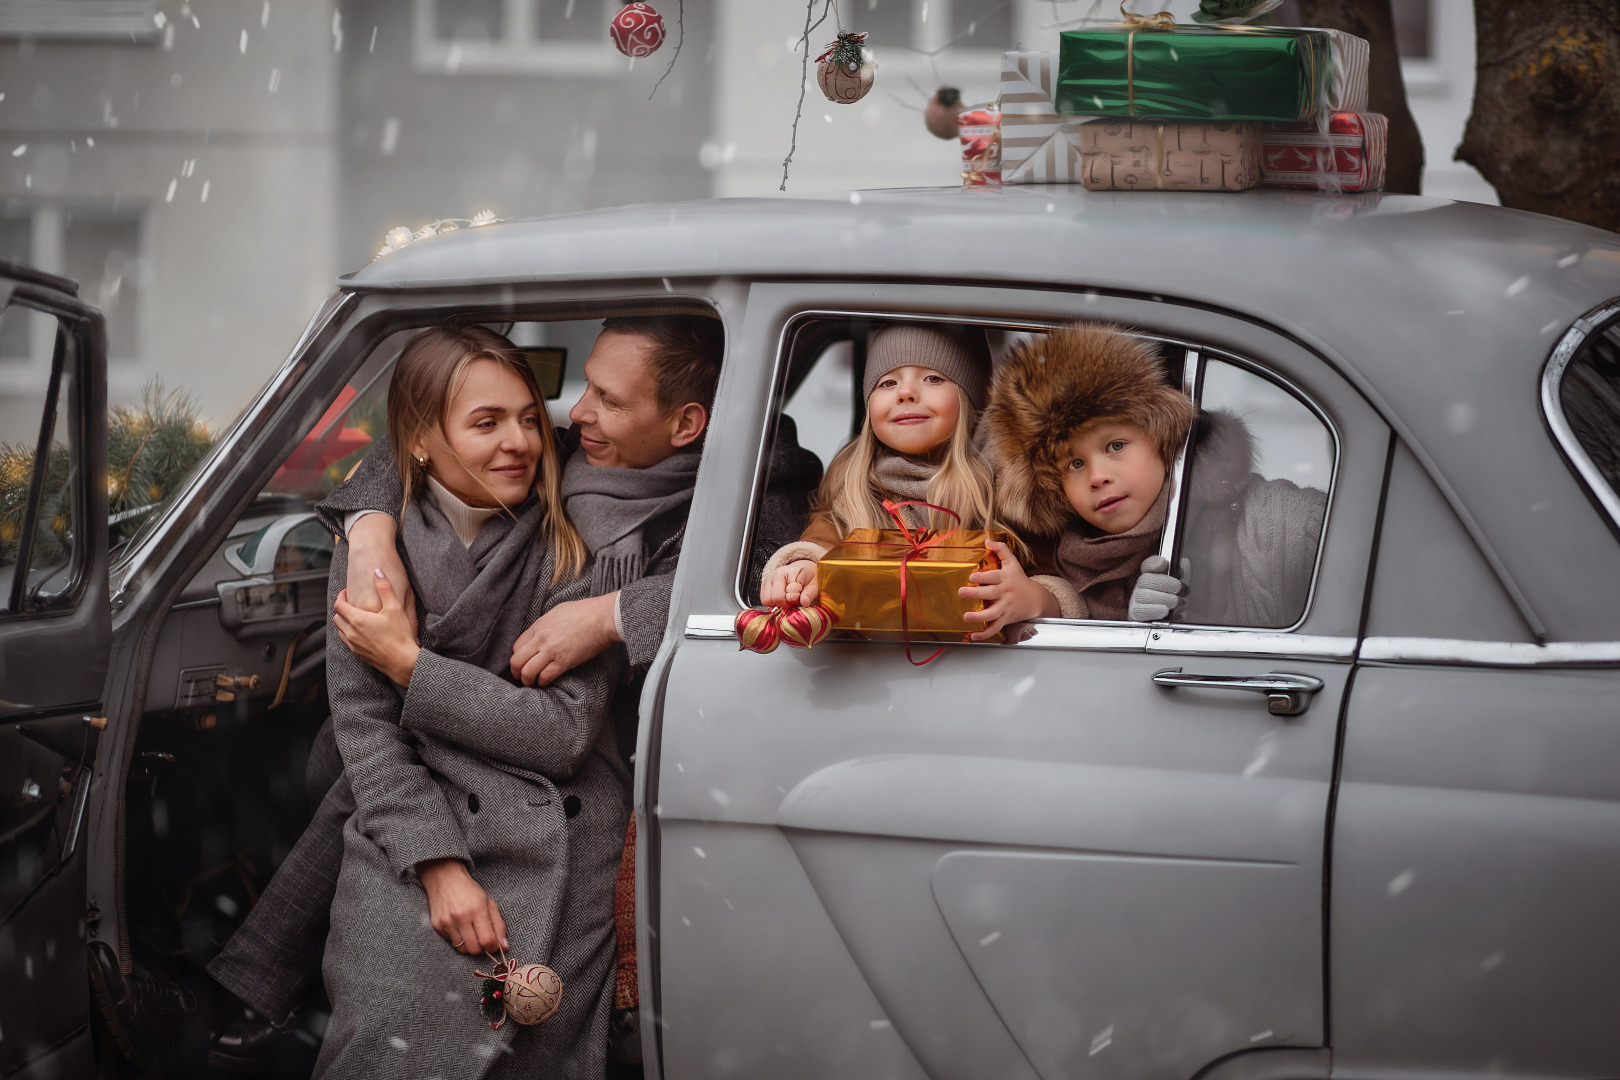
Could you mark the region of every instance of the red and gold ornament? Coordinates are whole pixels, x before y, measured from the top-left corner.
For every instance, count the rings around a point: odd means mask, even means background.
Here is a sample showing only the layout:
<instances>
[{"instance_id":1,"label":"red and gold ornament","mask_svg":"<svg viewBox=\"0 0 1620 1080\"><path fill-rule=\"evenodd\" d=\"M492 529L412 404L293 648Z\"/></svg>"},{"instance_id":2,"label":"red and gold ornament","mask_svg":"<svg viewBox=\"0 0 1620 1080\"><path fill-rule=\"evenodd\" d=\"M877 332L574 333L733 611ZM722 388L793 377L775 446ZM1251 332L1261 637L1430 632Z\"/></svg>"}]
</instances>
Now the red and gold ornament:
<instances>
[{"instance_id":1,"label":"red and gold ornament","mask_svg":"<svg viewBox=\"0 0 1620 1080\"><path fill-rule=\"evenodd\" d=\"M828 636L834 620L832 614L824 605L819 603L809 606L793 605L768 609L746 608L736 618L735 628L741 649L761 653L773 652L781 643L796 648L810 649Z\"/></svg>"},{"instance_id":2,"label":"red and gold ornament","mask_svg":"<svg viewBox=\"0 0 1620 1080\"><path fill-rule=\"evenodd\" d=\"M641 58L652 54L664 43L667 33L662 16L649 4L635 0L624 4L610 22L609 32L615 46L623 54L632 58Z\"/></svg>"},{"instance_id":3,"label":"red and gold ornament","mask_svg":"<svg viewBox=\"0 0 1620 1080\"><path fill-rule=\"evenodd\" d=\"M778 609L746 608L736 618L735 628L741 649L761 653L773 652L781 642Z\"/></svg>"}]
</instances>

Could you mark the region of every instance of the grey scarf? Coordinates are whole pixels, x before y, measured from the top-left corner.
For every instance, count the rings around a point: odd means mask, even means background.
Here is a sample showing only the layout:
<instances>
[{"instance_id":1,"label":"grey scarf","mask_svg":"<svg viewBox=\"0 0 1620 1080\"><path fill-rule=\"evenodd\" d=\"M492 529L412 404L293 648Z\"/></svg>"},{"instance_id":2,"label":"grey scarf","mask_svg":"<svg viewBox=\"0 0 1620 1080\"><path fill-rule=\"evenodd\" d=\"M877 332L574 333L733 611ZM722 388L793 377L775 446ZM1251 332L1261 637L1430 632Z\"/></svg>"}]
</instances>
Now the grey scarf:
<instances>
[{"instance_id":1,"label":"grey scarf","mask_svg":"<svg viewBox=\"0 0 1620 1080\"><path fill-rule=\"evenodd\" d=\"M1143 559L1156 551L1167 517L1170 483L1167 479L1155 501L1137 524L1130 529L1118 534L1101 533L1077 517L1061 535L1057 550L1057 562L1062 575L1077 591L1087 606L1086 619L1122 620L1127 617L1131 587L1139 573Z\"/></svg>"},{"instance_id":2,"label":"grey scarf","mask_svg":"<svg viewBox=\"0 0 1620 1080\"><path fill-rule=\"evenodd\" d=\"M896 501L926 501L928 484L938 472L944 456L943 449L925 457L916 457L881 448L872 465L872 479L881 496ZM905 507L900 510L912 527L928 528L934 513L920 507ZM948 518L939 524L946 527L950 524Z\"/></svg>"},{"instance_id":3,"label":"grey scarf","mask_svg":"<svg viewBox=\"0 0 1620 1080\"><path fill-rule=\"evenodd\" d=\"M648 556L642 531L649 522L690 502L701 453L699 446L689 445L657 464L643 468L592 466L581 449L575 452L565 465L561 490L567 512L593 556L592 595L606 595L643 577Z\"/></svg>"},{"instance_id":4,"label":"grey scarf","mask_svg":"<svg viewBox=\"0 0 1620 1080\"><path fill-rule=\"evenodd\" d=\"M425 613L420 621L420 644L444 656L470 663L501 676L508 676L512 644L527 625L531 604L549 571L550 549L541 536L544 513L538 499L532 497L514 509L512 517L503 513L487 520L470 547L464 545L430 493L413 498L402 514L401 540L413 587Z\"/></svg>"}]
</instances>

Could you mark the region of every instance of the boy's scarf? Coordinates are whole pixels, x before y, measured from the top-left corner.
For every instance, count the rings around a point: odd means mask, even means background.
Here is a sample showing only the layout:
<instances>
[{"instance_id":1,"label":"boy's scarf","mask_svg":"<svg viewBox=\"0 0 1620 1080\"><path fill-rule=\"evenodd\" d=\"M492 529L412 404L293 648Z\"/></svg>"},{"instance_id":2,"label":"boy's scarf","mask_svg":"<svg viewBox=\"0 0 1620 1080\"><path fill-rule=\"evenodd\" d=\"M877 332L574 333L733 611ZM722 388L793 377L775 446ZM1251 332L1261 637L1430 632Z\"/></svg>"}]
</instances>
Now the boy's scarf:
<instances>
[{"instance_id":1,"label":"boy's scarf","mask_svg":"<svg viewBox=\"0 0 1620 1080\"><path fill-rule=\"evenodd\" d=\"M566 511L594 558L592 573L592 595L606 595L640 579L646 572L647 553L643 536L645 525L665 514L690 503L701 454L699 445L686 446L657 464L642 468L595 466L588 464L583 450L575 450L565 465L561 489Z\"/></svg>"},{"instance_id":2,"label":"boy's scarf","mask_svg":"<svg viewBox=\"0 0 1620 1080\"><path fill-rule=\"evenodd\" d=\"M536 497L491 518L483 526L471 546L464 545L430 493L424 492L406 505L401 522L401 541L413 588L424 612L420 622L421 645L442 655L476 665L495 674L509 677L512 644L528 624L532 602L549 581L551 547L542 536L544 512Z\"/></svg>"},{"instance_id":3,"label":"boy's scarf","mask_svg":"<svg viewBox=\"0 0 1620 1080\"><path fill-rule=\"evenodd\" d=\"M1061 574L1077 591L1087 606L1087 619L1122 620L1127 618L1131 587L1139 573L1142 561L1157 550L1161 533L1166 522L1170 483L1167 479L1155 501L1140 521L1130 529L1118 534L1100 533L1084 521L1077 518L1061 535L1057 550L1057 561Z\"/></svg>"}]
</instances>

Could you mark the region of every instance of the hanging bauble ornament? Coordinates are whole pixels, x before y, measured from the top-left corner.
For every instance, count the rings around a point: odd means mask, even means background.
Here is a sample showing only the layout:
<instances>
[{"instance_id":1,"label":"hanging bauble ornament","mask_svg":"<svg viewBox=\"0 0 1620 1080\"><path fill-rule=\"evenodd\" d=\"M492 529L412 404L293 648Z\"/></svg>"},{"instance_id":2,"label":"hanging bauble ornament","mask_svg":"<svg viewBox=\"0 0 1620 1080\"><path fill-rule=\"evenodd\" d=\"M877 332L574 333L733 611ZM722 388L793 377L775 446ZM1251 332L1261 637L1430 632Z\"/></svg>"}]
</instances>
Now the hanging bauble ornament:
<instances>
[{"instance_id":1,"label":"hanging bauble ornament","mask_svg":"<svg viewBox=\"0 0 1620 1080\"><path fill-rule=\"evenodd\" d=\"M837 104L852 104L862 99L872 87L877 67L870 51L862 45L868 34L861 32L840 32L836 41L827 46L828 51L818 58L818 83L827 99Z\"/></svg>"},{"instance_id":2,"label":"hanging bauble ornament","mask_svg":"<svg viewBox=\"0 0 1620 1080\"><path fill-rule=\"evenodd\" d=\"M779 632L782 643L792 647L809 649L826 638L834 621L832 614L824 605L818 603L809 607L796 605L780 610L779 621Z\"/></svg>"},{"instance_id":3,"label":"hanging bauble ornament","mask_svg":"<svg viewBox=\"0 0 1620 1080\"><path fill-rule=\"evenodd\" d=\"M924 118L925 126L930 133L943 140L957 139L959 132L958 116L964 109L959 89L942 85L930 98L924 110Z\"/></svg>"},{"instance_id":4,"label":"hanging bauble ornament","mask_svg":"<svg viewBox=\"0 0 1620 1080\"><path fill-rule=\"evenodd\" d=\"M501 961L488 973L475 971L475 975L483 980L479 1007L481 1015L497 1030L508 1016L518 1024L530 1026L542 1023L556 1013L562 998L563 984L556 972L542 964L520 964Z\"/></svg>"},{"instance_id":5,"label":"hanging bauble ornament","mask_svg":"<svg viewBox=\"0 0 1620 1080\"><path fill-rule=\"evenodd\" d=\"M632 58L640 58L652 54L663 44L667 33L662 16L648 4L638 1L625 3L610 22L610 35L617 49L623 54Z\"/></svg>"},{"instance_id":6,"label":"hanging bauble ornament","mask_svg":"<svg viewBox=\"0 0 1620 1080\"><path fill-rule=\"evenodd\" d=\"M735 622L735 628L741 649L761 653L773 652L780 642L781 638L777 609L748 608L739 613Z\"/></svg>"}]
</instances>

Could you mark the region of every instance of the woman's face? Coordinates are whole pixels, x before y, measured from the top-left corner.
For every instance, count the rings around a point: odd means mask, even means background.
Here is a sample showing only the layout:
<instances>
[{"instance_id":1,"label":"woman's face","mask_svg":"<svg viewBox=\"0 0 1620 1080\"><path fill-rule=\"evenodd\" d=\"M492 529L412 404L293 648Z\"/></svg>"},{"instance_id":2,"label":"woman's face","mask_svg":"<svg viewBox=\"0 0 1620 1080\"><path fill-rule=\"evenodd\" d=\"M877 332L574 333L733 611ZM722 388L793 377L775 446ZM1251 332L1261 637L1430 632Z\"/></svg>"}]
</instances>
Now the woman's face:
<instances>
[{"instance_id":1,"label":"woman's face","mask_svg":"<svg viewBox=\"0 0 1620 1080\"><path fill-rule=\"evenodd\" d=\"M900 453L916 456L926 455L945 443L956 430L961 406L960 391L954 382L933 369L917 366L905 366L890 371L880 378L868 399L868 412L874 435L882 444Z\"/></svg>"},{"instance_id":2,"label":"woman's face","mask_svg":"<svg viewBox=\"0 0 1620 1080\"><path fill-rule=\"evenodd\" d=\"M468 364L450 402L443 433L423 438L412 448L413 457L427 457L429 473L465 503L477 507L514 506L524 501L533 489L543 446L540 424L548 421L526 382L511 369L492 360L480 359Z\"/></svg>"}]
</instances>

